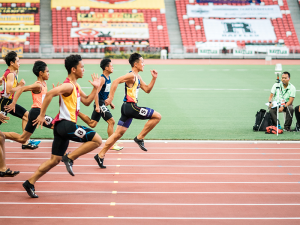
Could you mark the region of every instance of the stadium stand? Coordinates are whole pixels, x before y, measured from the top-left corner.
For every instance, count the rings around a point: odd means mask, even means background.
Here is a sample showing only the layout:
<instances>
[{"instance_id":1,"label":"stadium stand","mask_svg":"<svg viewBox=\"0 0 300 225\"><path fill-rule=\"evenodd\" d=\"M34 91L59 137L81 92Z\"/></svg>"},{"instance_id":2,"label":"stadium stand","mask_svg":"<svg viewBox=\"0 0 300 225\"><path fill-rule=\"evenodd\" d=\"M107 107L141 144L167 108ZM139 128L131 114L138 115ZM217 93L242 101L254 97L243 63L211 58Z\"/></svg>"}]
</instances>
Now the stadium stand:
<instances>
[{"instance_id":1,"label":"stadium stand","mask_svg":"<svg viewBox=\"0 0 300 225\"><path fill-rule=\"evenodd\" d=\"M260 4L258 3L255 5L272 5L279 4L282 15L282 18L272 18L271 20L276 36L276 41L269 40L259 41L237 41L237 45L241 48L245 47L246 44L267 44L276 43L284 41L284 44L290 48L299 49L300 46L291 17L288 5L286 0L272 1L274 0L262 0ZM195 42L214 42L218 41L223 42L223 40L207 40L204 29L203 20L205 18L187 18L187 10L186 8L187 4L194 5L196 4L201 5L207 5L210 3L197 3L196 1L182 0L176 0L176 5L178 18L181 34L183 45L191 47L195 46ZM231 5L235 6L244 5L250 5L250 3L228 3L225 5ZM208 18L213 19L224 20L224 18ZM214 5L222 5L224 4L218 3L214 3ZM249 19L258 19L256 18L246 18ZM267 19L265 18L259 18L262 19Z\"/></svg>"},{"instance_id":2,"label":"stadium stand","mask_svg":"<svg viewBox=\"0 0 300 225\"><path fill-rule=\"evenodd\" d=\"M2 0L0 4L0 14L1 18L0 27L1 30L0 35L0 51L3 47L11 49L21 48L24 53L30 53L39 52L40 38L40 1L38 0ZM28 15L30 19L26 18ZM21 32L15 32L17 31L23 31ZM24 21L29 20L26 22Z\"/></svg>"},{"instance_id":3,"label":"stadium stand","mask_svg":"<svg viewBox=\"0 0 300 225\"><path fill-rule=\"evenodd\" d=\"M120 46L137 45L143 46L145 44L151 47L165 48L169 47L169 42L168 33L164 9L164 4L163 0L157 0L151 1L146 4L141 4L140 0L133 2L121 0L93 1L80 0L74 1L64 1L64 5L60 0L52 0L52 5L53 45L55 49L55 52L88 52L104 51L103 45L100 49L99 47L100 43L109 42L113 43L105 45L111 47L117 44ZM104 24L109 25L113 23L115 24L130 24L131 22L118 20L117 22L107 21L107 23L97 20L92 21L87 19L85 22L84 20L78 21L78 14L87 14L91 15L101 13L107 13L112 14L123 13L133 15L137 13L142 13L145 21L134 21L131 23L143 23L148 25L149 34L149 38L126 38L122 37L118 38L106 36L94 35L87 35L86 31L81 37L71 37L70 33L72 28L79 28L81 23L98 24ZM102 3L107 1L107 4Z\"/></svg>"}]
</instances>

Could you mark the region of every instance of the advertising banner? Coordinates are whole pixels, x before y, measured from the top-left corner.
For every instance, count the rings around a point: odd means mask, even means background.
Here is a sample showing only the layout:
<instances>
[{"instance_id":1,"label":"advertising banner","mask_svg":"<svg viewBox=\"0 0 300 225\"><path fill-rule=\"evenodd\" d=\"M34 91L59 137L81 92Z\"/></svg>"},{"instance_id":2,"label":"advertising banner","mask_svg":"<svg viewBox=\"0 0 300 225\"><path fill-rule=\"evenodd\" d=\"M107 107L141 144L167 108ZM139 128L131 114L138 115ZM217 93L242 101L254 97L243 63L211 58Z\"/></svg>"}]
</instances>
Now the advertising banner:
<instances>
[{"instance_id":1,"label":"advertising banner","mask_svg":"<svg viewBox=\"0 0 300 225\"><path fill-rule=\"evenodd\" d=\"M268 55L273 56L288 56L289 54L289 49L286 47L272 47L274 48L269 48L267 52Z\"/></svg>"},{"instance_id":2,"label":"advertising banner","mask_svg":"<svg viewBox=\"0 0 300 225\"><path fill-rule=\"evenodd\" d=\"M206 3L210 2L215 3L227 4L230 3L261 3L261 0L197 0L197 3Z\"/></svg>"},{"instance_id":3,"label":"advertising banner","mask_svg":"<svg viewBox=\"0 0 300 225\"><path fill-rule=\"evenodd\" d=\"M129 41L123 40L119 41L105 40L103 41L90 42L84 41L80 42L80 47L82 48L89 49L96 48L113 47L117 46L122 47L130 46L139 47L145 47L149 46L149 44L148 40L133 40Z\"/></svg>"},{"instance_id":4,"label":"advertising banner","mask_svg":"<svg viewBox=\"0 0 300 225\"><path fill-rule=\"evenodd\" d=\"M8 53L11 51L15 51L17 53L18 57L23 57L23 47L13 48L2 47L2 57L5 57L7 54Z\"/></svg>"},{"instance_id":5,"label":"advertising banner","mask_svg":"<svg viewBox=\"0 0 300 225\"><path fill-rule=\"evenodd\" d=\"M142 13L97 13L78 13L77 15L77 19L78 21L93 22L100 22L104 21L111 22L144 22L144 14Z\"/></svg>"},{"instance_id":6,"label":"advertising banner","mask_svg":"<svg viewBox=\"0 0 300 225\"><path fill-rule=\"evenodd\" d=\"M0 33L9 32L40 32L40 26L38 25L29 25L25 26L15 25L0 25Z\"/></svg>"},{"instance_id":7,"label":"advertising banner","mask_svg":"<svg viewBox=\"0 0 300 225\"><path fill-rule=\"evenodd\" d=\"M203 49L199 48L198 51L198 55L208 56L209 55L219 55L220 53L220 52L219 48Z\"/></svg>"},{"instance_id":8,"label":"advertising banner","mask_svg":"<svg viewBox=\"0 0 300 225\"><path fill-rule=\"evenodd\" d=\"M233 49L233 55L238 56L251 56L255 55L255 51L254 50L240 49Z\"/></svg>"},{"instance_id":9,"label":"advertising banner","mask_svg":"<svg viewBox=\"0 0 300 225\"><path fill-rule=\"evenodd\" d=\"M206 38L208 40L239 41L265 41L263 40L270 41L268 40L276 41L276 36L273 27L270 20L266 19L262 20L240 19L229 20L229 19L225 20L203 19L203 21Z\"/></svg>"},{"instance_id":10,"label":"advertising banner","mask_svg":"<svg viewBox=\"0 0 300 225\"><path fill-rule=\"evenodd\" d=\"M118 29L125 28L148 28L148 24L146 23L105 23L107 24L101 23L80 23L80 28L120 28Z\"/></svg>"},{"instance_id":11,"label":"advertising banner","mask_svg":"<svg viewBox=\"0 0 300 225\"><path fill-rule=\"evenodd\" d=\"M3 42L16 43L25 42L26 40L26 35L18 35L20 36L14 35L4 34L0 34L0 43Z\"/></svg>"},{"instance_id":12,"label":"advertising banner","mask_svg":"<svg viewBox=\"0 0 300 225\"><path fill-rule=\"evenodd\" d=\"M0 7L0 13L19 13L17 14L22 13L38 13L38 8L36 7Z\"/></svg>"},{"instance_id":13,"label":"advertising banner","mask_svg":"<svg viewBox=\"0 0 300 225\"><path fill-rule=\"evenodd\" d=\"M149 39L149 32L148 27L142 28L126 28L128 27L122 28L108 27L104 27L102 28L71 28L71 35L70 35L72 38L77 37L102 37L123 38L144 39Z\"/></svg>"},{"instance_id":14,"label":"advertising banner","mask_svg":"<svg viewBox=\"0 0 300 225\"><path fill-rule=\"evenodd\" d=\"M32 14L27 14L29 15L23 14L3 14L1 15L0 16L0 24L32 24L33 26L34 22L34 15Z\"/></svg>"},{"instance_id":15,"label":"advertising banner","mask_svg":"<svg viewBox=\"0 0 300 225\"><path fill-rule=\"evenodd\" d=\"M229 18L252 18L250 17L257 18L282 18L282 16L279 5L259 6L251 6L253 5L242 6L216 5L187 5L187 16L192 18L199 17L206 17Z\"/></svg>"}]
</instances>

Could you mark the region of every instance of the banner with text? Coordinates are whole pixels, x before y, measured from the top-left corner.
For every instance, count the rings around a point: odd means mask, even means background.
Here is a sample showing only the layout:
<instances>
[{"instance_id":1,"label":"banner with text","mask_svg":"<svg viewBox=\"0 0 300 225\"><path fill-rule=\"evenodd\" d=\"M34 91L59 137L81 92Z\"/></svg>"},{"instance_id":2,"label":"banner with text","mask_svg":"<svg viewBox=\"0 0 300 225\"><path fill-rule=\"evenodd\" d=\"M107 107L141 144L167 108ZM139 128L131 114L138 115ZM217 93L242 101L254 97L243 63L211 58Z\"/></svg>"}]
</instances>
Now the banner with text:
<instances>
[{"instance_id":1,"label":"banner with text","mask_svg":"<svg viewBox=\"0 0 300 225\"><path fill-rule=\"evenodd\" d=\"M228 20L203 19L203 21L206 38L208 40L241 41L264 41L264 40L268 41L270 40L275 41L276 37L273 26L272 27L271 21L267 19L263 20L240 19Z\"/></svg>"},{"instance_id":2,"label":"banner with text","mask_svg":"<svg viewBox=\"0 0 300 225\"><path fill-rule=\"evenodd\" d=\"M261 0L197 0L197 3L210 3L208 2L217 3L225 4L232 3L261 3Z\"/></svg>"},{"instance_id":3,"label":"banner with text","mask_svg":"<svg viewBox=\"0 0 300 225\"><path fill-rule=\"evenodd\" d=\"M0 13L38 13L38 8L36 7L0 7Z\"/></svg>"},{"instance_id":4,"label":"banner with text","mask_svg":"<svg viewBox=\"0 0 300 225\"><path fill-rule=\"evenodd\" d=\"M267 51L267 54L271 56L288 56L289 54L289 49L286 47L271 47L273 48L269 48Z\"/></svg>"},{"instance_id":5,"label":"banner with text","mask_svg":"<svg viewBox=\"0 0 300 225\"><path fill-rule=\"evenodd\" d=\"M0 16L0 24L32 24L33 26L34 22L34 15L32 14L27 14L29 15L23 14L3 14L1 15Z\"/></svg>"},{"instance_id":6,"label":"banner with text","mask_svg":"<svg viewBox=\"0 0 300 225\"><path fill-rule=\"evenodd\" d=\"M187 13L188 17L193 17L191 18L200 17L206 17L229 18L252 18L250 17L259 18L282 18L282 16L279 5L261 6L254 6L250 5L244 6L238 6L220 5L214 6L216 5L187 5Z\"/></svg>"},{"instance_id":7,"label":"banner with text","mask_svg":"<svg viewBox=\"0 0 300 225\"><path fill-rule=\"evenodd\" d=\"M2 47L2 57L4 57L11 51L15 51L17 53L18 57L23 57L23 47L12 48Z\"/></svg>"},{"instance_id":8,"label":"banner with text","mask_svg":"<svg viewBox=\"0 0 300 225\"><path fill-rule=\"evenodd\" d=\"M219 48L217 48L203 49L199 48L198 51L198 55L204 55L202 56L213 55L219 55L220 53L220 52Z\"/></svg>"},{"instance_id":9,"label":"banner with text","mask_svg":"<svg viewBox=\"0 0 300 225\"><path fill-rule=\"evenodd\" d=\"M116 28L120 29L125 28L147 28L148 30L148 24L146 23L105 23L107 24L101 23L80 23L80 28Z\"/></svg>"},{"instance_id":10,"label":"banner with text","mask_svg":"<svg viewBox=\"0 0 300 225\"><path fill-rule=\"evenodd\" d=\"M28 36L24 35L14 35L4 34L0 34L0 42L4 42L15 43L25 42L26 41L26 37Z\"/></svg>"},{"instance_id":11,"label":"banner with text","mask_svg":"<svg viewBox=\"0 0 300 225\"><path fill-rule=\"evenodd\" d=\"M240 49L233 49L233 55L236 56L253 56L255 55L255 51L254 50Z\"/></svg>"},{"instance_id":12,"label":"banner with text","mask_svg":"<svg viewBox=\"0 0 300 225\"><path fill-rule=\"evenodd\" d=\"M144 22L144 14L142 13L97 13L78 13L77 15L77 19L78 21L93 22L100 22L104 21L111 22Z\"/></svg>"},{"instance_id":13,"label":"banner with text","mask_svg":"<svg viewBox=\"0 0 300 225\"><path fill-rule=\"evenodd\" d=\"M30 32L40 32L40 26L38 25L30 25L26 26L22 25L24 26L18 25L0 25L0 32Z\"/></svg>"},{"instance_id":14,"label":"banner with text","mask_svg":"<svg viewBox=\"0 0 300 225\"><path fill-rule=\"evenodd\" d=\"M93 41L95 42L87 41L80 41L80 47L86 49L100 48L111 47L119 46L120 47L132 46L137 47L145 47L149 46L149 44L148 40L129 40L131 41L125 40L114 41L112 40L105 40L101 41Z\"/></svg>"}]
</instances>

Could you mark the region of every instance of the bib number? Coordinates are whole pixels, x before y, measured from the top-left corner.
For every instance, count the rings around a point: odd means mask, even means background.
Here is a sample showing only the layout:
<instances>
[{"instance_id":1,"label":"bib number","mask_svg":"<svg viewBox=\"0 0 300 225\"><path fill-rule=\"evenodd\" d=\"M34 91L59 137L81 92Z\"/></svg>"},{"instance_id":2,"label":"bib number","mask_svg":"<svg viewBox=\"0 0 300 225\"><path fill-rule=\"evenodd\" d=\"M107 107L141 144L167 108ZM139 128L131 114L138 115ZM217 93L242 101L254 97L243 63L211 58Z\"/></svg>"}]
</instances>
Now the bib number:
<instances>
[{"instance_id":1,"label":"bib number","mask_svg":"<svg viewBox=\"0 0 300 225\"><path fill-rule=\"evenodd\" d=\"M105 105L101 105L103 106L100 106L102 112L104 113L108 111L108 109Z\"/></svg>"},{"instance_id":2,"label":"bib number","mask_svg":"<svg viewBox=\"0 0 300 225\"><path fill-rule=\"evenodd\" d=\"M139 114L143 116L146 116L148 112L148 110L144 108L141 108Z\"/></svg>"},{"instance_id":3,"label":"bib number","mask_svg":"<svg viewBox=\"0 0 300 225\"><path fill-rule=\"evenodd\" d=\"M45 116L45 122L48 126L49 125L51 124L53 119L51 117L47 116Z\"/></svg>"},{"instance_id":4,"label":"bib number","mask_svg":"<svg viewBox=\"0 0 300 225\"><path fill-rule=\"evenodd\" d=\"M74 134L78 137L81 138L83 138L85 136L86 132L83 128L82 129L81 127L77 129Z\"/></svg>"},{"instance_id":5,"label":"bib number","mask_svg":"<svg viewBox=\"0 0 300 225\"><path fill-rule=\"evenodd\" d=\"M5 116L7 115L7 112L3 111L0 111L1 114Z\"/></svg>"}]
</instances>

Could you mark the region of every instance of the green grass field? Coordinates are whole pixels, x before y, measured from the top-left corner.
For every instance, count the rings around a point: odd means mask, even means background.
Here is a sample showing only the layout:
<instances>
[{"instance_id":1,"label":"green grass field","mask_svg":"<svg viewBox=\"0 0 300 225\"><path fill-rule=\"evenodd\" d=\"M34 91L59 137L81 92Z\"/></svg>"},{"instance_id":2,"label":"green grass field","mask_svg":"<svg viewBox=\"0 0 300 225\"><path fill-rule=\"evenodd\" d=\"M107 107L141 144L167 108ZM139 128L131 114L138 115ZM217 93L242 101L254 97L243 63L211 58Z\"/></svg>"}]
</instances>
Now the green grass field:
<instances>
[{"instance_id":1,"label":"green grass field","mask_svg":"<svg viewBox=\"0 0 300 225\"><path fill-rule=\"evenodd\" d=\"M161 113L162 119L155 129L147 135L147 139L183 139L206 140L296 140L300 139L300 133L294 133L286 132L278 137L274 135L269 135L262 132L252 132L256 113L259 109L264 108L270 94L270 90L276 79L274 72L275 66L232 65L146 65L145 70L141 75L147 84L151 79L150 69L156 69L158 73L158 79L151 93L147 94L142 91L139 92L139 105L150 107ZM48 89L52 89L52 83L63 82L67 75L64 65L49 65L50 73L50 78L48 82ZM100 66L85 64L85 76L78 81L85 93L89 94L92 89L89 81L91 73L95 72L101 74ZM124 95L124 84L120 84L113 102L117 108L111 111L117 123L120 116L120 109ZM283 66L283 70L291 72L291 83L300 90L300 66ZM32 83L37 79L31 71L33 65L21 65L19 79L24 78L27 85ZM140 131L145 123L145 121L134 120L123 139L133 139ZM12 116L9 123L1 125L1 130L21 133L21 120ZM113 80L129 71L130 65L114 65L114 72L111 76ZM45 128L34 131L33 138L53 138L52 130ZM31 93L24 93L17 103L29 110L32 103ZM55 117L58 112L58 97L54 97L47 111L47 115ZM107 123L102 119L95 129L103 139L107 139ZM80 111L90 116L93 110L93 103L88 108L82 104ZM298 91L293 106L300 105L300 95ZM283 125L283 117L281 113L279 119ZM78 124L85 125L79 118ZM7 68L1 65L1 71ZM295 119L291 128L295 126Z\"/></svg>"}]
</instances>

